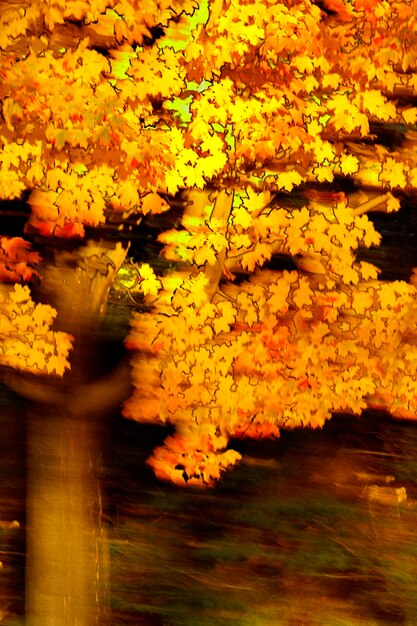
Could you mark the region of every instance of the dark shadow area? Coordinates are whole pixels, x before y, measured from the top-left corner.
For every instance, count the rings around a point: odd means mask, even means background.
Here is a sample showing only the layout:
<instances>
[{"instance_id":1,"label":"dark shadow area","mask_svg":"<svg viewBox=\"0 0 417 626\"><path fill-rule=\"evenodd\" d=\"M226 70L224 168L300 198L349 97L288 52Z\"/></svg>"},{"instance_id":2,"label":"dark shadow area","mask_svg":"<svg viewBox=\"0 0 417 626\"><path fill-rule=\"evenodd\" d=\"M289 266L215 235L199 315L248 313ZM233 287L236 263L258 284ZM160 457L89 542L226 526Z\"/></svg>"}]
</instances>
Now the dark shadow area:
<instances>
[{"instance_id":1,"label":"dark shadow area","mask_svg":"<svg viewBox=\"0 0 417 626\"><path fill-rule=\"evenodd\" d=\"M356 255L357 261L367 261L374 264L382 270L379 276L379 280L403 280L409 282L413 267L417 266L417 198L403 198L401 204L401 208L397 213L387 214L375 212L368 215L369 219L373 222L375 228L382 236L381 246L368 249L359 249Z\"/></svg>"},{"instance_id":2,"label":"dark shadow area","mask_svg":"<svg viewBox=\"0 0 417 626\"><path fill-rule=\"evenodd\" d=\"M125 626L238 626L285 624L413 624L417 619L417 555L414 536L417 519L417 431L413 423L394 421L389 415L369 411L360 416L336 415L319 430L303 429L282 432L279 440L234 440L229 444L243 453L243 460L212 490L182 489L157 481L145 460L162 443L170 428L137 424L114 414L102 473L103 511L110 540L113 625ZM3 392L1 469L0 500L5 524L16 520L20 527L2 525L1 608L9 613L5 624L17 626L24 609L24 539L25 483L24 440L16 398Z\"/></svg>"}]
</instances>

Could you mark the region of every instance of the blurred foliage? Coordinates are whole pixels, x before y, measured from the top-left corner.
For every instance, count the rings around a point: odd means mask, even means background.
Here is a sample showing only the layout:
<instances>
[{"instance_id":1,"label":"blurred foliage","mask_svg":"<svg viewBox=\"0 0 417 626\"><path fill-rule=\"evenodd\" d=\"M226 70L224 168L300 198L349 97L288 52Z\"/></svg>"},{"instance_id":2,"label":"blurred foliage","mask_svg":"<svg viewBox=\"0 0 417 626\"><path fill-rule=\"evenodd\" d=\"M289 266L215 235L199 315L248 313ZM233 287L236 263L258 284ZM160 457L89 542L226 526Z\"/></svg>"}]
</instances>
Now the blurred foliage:
<instances>
[{"instance_id":1,"label":"blurred foliage","mask_svg":"<svg viewBox=\"0 0 417 626\"><path fill-rule=\"evenodd\" d=\"M412 426L392 422L386 417L369 414L359 418L337 416L319 432L296 431L282 435L285 440L264 448L251 442L246 448L245 462L228 474L218 486L209 491L182 490L155 482L143 465L144 451L140 454L135 450L132 437L142 437L144 431L126 428L119 448L127 453L126 462L130 470L128 483L121 463L119 467L123 487L118 496L117 516L112 534L113 604L115 624L179 626L268 626L302 624L310 626L377 626L381 624L413 624L417 619L417 571L414 533L417 511L413 496L417 487L416 473L412 474L411 463L417 463L417 447L406 443ZM396 504L369 500L367 494L371 486L385 490L407 485L407 501ZM406 473L401 472L403 453L406 461ZM394 440L399 442L394 452L391 448Z\"/></svg>"}]
</instances>

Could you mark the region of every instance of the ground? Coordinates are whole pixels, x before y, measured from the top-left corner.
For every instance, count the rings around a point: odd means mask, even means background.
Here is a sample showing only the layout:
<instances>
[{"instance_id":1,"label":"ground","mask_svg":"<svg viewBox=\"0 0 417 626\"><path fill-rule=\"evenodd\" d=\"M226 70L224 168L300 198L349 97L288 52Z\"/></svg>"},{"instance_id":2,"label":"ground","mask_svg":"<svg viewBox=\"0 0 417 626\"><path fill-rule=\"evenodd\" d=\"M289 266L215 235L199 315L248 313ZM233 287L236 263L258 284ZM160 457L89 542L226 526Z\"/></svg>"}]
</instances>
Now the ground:
<instances>
[{"instance_id":1,"label":"ground","mask_svg":"<svg viewBox=\"0 0 417 626\"><path fill-rule=\"evenodd\" d=\"M204 491L184 490L158 482L144 462L152 447L163 439L165 431L118 419L114 421L113 444L106 459L104 475L105 510L111 544L111 566L113 622L115 626L281 626L377 626L381 624L417 624L417 568L415 534L417 519L417 429L411 424L393 421L389 416L367 414L359 418L337 416L320 431L301 430L283 434L279 442L240 442L245 461L224 477L216 488ZM0 504L3 522L0 533L3 567L0 571L0 603L7 626L22 626L24 545L24 443L16 409L9 405L2 413L2 429L9 442L2 441L1 471Z\"/></svg>"}]
</instances>

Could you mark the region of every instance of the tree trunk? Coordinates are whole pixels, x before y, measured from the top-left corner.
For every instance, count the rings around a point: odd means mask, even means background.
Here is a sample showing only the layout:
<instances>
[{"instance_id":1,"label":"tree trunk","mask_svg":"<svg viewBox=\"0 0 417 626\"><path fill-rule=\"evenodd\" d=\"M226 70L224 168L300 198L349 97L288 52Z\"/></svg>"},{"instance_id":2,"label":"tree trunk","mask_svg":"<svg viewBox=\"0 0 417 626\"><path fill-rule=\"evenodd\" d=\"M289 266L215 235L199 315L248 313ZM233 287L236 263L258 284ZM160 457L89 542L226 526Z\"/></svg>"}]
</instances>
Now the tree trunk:
<instances>
[{"instance_id":1,"label":"tree trunk","mask_svg":"<svg viewBox=\"0 0 417 626\"><path fill-rule=\"evenodd\" d=\"M129 372L123 367L114 375L107 375L101 383L100 355L97 351L97 330L111 283L126 254L121 247L90 243L75 254L57 253L55 264L42 272L43 279L39 300L52 304L58 311L58 326L75 336L74 349L71 356L71 371L58 381L17 378L12 387L30 400L30 408L27 413L28 444L27 549L26 610L28 626L105 626L110 623L109 600L109 559L102 513L99 479L101 453L106 433L106 418L130 392Z\"/></svg>"},{"instance_id":2,"label":"tree trunk","mask_svg":"<svg viewBox=\"0 0 417 626\"><path fill-rule=\"evenodd\" d=\"M99 479L97 474L100 443L100 429L85 416L75 419L59 406L54 410L36 407L28 413L28 473L27 528L27 623L31 626L96 626L109 624L108 569L108 558L104 528L101 520Z\"/></svg>"}]
</instances>

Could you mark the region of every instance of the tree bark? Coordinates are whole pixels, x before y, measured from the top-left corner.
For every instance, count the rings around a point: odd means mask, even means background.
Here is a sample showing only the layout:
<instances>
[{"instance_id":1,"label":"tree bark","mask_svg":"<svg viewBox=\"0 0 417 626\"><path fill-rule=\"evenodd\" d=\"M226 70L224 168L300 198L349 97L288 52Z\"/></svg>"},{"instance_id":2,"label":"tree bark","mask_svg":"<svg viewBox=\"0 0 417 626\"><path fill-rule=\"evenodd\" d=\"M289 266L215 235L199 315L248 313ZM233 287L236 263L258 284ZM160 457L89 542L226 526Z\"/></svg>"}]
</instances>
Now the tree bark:
<instances>
[{"instance_id":1,"label":"tree bark","mask_svg":"<svg viewBox=\"0 0 417 626\"><path fill-rule=\"evenodd\" d=\"M10 385L29 400L27 415L28 453L26 619L27 626L107 626L110 622L109 589L109 557L103 520L99 477L103 444L106 436L106 419L128 394L130 387L129 374L125 366L100 381L100 355L98 351L97 330L111 283L127 252L118 246L90 243L75 254L57 252L55 264L44 269L39 299L58 308L59 328L74 335L74 350L71 356L71 371L60 380L51 381L32 377L15 377Z\"/></svg>"},{"instance_id":2,"label":"tree bark","mask_svg":"<svg viewBox=\"0 0 417 626\"><path fill-rule=\"evenodd\" d=\"M59 406L56 410L35 407L28 412L28 469L27 535L27 623L31 626L94 626L109 624L108 569L108 556L100 506L100 490L97 472L98 451L93 449L100 446L99 437L96 426L89 421L88 416L75 419Z\"/></svg>"}]
</instances>

